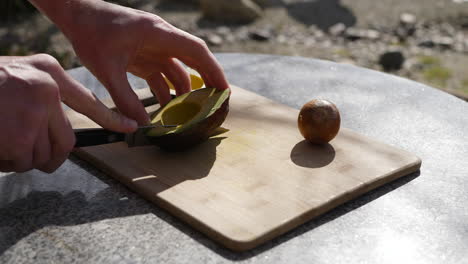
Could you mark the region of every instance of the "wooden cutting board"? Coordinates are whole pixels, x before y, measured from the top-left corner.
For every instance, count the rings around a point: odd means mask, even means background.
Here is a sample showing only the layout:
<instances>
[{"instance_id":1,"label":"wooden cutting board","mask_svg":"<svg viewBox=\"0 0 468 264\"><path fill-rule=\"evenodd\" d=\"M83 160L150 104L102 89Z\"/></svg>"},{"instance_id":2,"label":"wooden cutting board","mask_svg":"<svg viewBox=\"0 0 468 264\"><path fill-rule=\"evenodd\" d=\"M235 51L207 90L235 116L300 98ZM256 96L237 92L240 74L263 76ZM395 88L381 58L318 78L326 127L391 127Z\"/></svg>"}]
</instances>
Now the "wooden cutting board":
<instances>
[{"instance_id":1,"label":"wooden cutting board","mask_svg":"<svg viewBox=\"0 0 468 264\"><path fill-rule=\"evenodd\" d=\"M422 161L412 154L368 138L345 128L341 129L337 137L325 146L315 146L304 142L297 128L298 110L277 103L241 88L233 87L228 118L223 125L229 132L219 135L188 151L180 153L166 153L153 146L129 148L123 143L119 143L79 149L76 153L147 199L155 203L230 249L238 251L250 249L287 231L341 204L390 181L418 170ZM95 127L94 123L82 115L70 111L68 114L74 128ZM139 91L139 97L150 97L151 93L147 89Z\"/></svg>"}]
</instances>

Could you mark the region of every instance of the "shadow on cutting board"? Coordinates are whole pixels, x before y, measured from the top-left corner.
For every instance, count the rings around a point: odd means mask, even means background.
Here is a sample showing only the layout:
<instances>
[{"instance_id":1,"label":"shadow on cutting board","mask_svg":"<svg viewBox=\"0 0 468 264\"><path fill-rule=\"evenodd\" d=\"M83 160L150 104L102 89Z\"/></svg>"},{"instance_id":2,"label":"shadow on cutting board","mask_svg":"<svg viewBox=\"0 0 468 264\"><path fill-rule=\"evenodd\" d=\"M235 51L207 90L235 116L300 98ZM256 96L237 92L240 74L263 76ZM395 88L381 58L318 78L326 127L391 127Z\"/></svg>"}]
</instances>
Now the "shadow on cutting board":
<instances>
[{"instance_id":1,"label":"shadow on cutting board","mask_svg":"<svg viewBox=\"0 0 468 264\"><path fill-rule=\"evenodd\" d=\"M157 148L144 148L128 155L133 157L136 162L133 168L132 174L128 174L123 176L122 182L126 182L131 181L131 186L134 186L140 193L148 192L148 196L152 197L183 182L200 179L208 176L216 160L216 149L226 137L219 136L210 138L205 142L190 149L182 152L167 152ZM126 155L126 152L119 152L123 155ZM141 166L141 164L148 164L148 166ZM119 175L116 171L113 175ZM132 175L130 180L128 175ZM132 164L131 160L127 163ZM158 163L154 164L155 159ZM125 172L120 173L125 174Z\"/></svg>"},{"instance_id":2,"label":"shadow on cutting board","mask_svg":"<svg viewBox=\"0 0 468 264\"><path fill-rule=\"evenodd\" d=\"M330 144L316 145L312 144L305 140L303 140L295 145L291 151L290 157L293 163L299 166L309 168L319 168L324 167L329 164L334 160L335 156L335 151L334 147Z\"/></svg>"}]
</instances>

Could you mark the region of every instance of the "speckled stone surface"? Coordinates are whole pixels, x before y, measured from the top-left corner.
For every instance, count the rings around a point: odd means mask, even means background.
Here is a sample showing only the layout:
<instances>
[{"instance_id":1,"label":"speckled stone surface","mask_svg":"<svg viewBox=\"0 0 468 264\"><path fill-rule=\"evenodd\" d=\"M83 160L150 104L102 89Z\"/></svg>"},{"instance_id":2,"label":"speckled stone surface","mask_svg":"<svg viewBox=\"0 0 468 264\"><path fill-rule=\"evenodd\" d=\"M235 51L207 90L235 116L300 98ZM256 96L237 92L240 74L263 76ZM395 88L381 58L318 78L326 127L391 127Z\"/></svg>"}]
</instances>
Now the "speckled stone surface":
<instances>
[{"instance_id":1,"label":"speckled stone surface","mask_svg":"<svg viewBox=\"0 0 468 264\"><path fill-rule=\"evenodd\" d=\"M468 104L454 97L424 85L389 75L352 66L302 58L239 54L216 54L232 83L293 107L298 108L311 98L326 98L336 103L341 111L343 126L392 145L408 150L422 158L423 164L420 172L400 179L339 207L254 250L243 253L234 253L222 248L192 228L133 193L112 179L77 158L71 157L56 173L49 175L35 171L19 174L0 174L0 263L288 263L468 263ZM69 71L72 75L100 96L106 96L102 87L84 68ZM147 84L132 77L133 88L142 88Z\"/></svg>"}]
</instances>

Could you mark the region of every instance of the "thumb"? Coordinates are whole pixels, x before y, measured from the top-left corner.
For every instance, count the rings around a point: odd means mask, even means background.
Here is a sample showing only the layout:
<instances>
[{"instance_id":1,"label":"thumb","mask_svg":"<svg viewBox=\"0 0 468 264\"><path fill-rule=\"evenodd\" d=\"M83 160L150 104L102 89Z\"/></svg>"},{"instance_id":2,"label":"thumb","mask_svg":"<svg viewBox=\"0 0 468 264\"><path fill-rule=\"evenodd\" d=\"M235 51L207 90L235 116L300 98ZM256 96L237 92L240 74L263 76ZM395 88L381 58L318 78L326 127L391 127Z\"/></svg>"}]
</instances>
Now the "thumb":
<instances>
[{"instance_id":1,"label":"thumb","mask_svg":"<svg viewBox=\"0 0 468 264\"><path fill-rule=\"evenodd\" d=\"M129 133L135 131L138 125L136 121L128 118L125 116L109 109L89 90L85 88L82 84L75 80L64 71L60 76L56 76L56 80L59 85L62 101L72 109L80 113L85 115L104 128L115 131L125 133Z\"/></svg>"}]
</instances>

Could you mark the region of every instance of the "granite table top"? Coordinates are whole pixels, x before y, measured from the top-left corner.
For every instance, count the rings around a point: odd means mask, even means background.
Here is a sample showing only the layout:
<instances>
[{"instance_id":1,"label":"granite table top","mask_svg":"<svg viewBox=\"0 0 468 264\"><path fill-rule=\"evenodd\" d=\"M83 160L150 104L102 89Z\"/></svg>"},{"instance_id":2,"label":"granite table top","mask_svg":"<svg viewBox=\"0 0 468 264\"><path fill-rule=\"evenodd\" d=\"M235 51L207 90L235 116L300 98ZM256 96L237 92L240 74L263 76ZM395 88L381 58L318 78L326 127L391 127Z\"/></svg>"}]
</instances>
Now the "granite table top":
<instances>
[{"instance_id":1,"label":"granite table top","mask_svg":"<svg viewBox=\"0 0 468 264\"><path fill-rule=\"evenodd\" d=\"M0 174L0 263L286 263L468 263L468 103L431 87L394 76L354 66L306 58L248 54L216 54L231 83L295 108L299 108L311 98L327 98L338 106L342 115L342 126L416 154L423 162L421 170L377 189L337 208L251 251L236 253L223 248L186 224L132 192L108 176L72 155L59 170L52 174L45 174L38 171ZM108 95L103 86L84 68L69 70L70 74L102 98ZM129 74L133 89L146 88L145 82Z\"/></svg>"}]
</instances>

